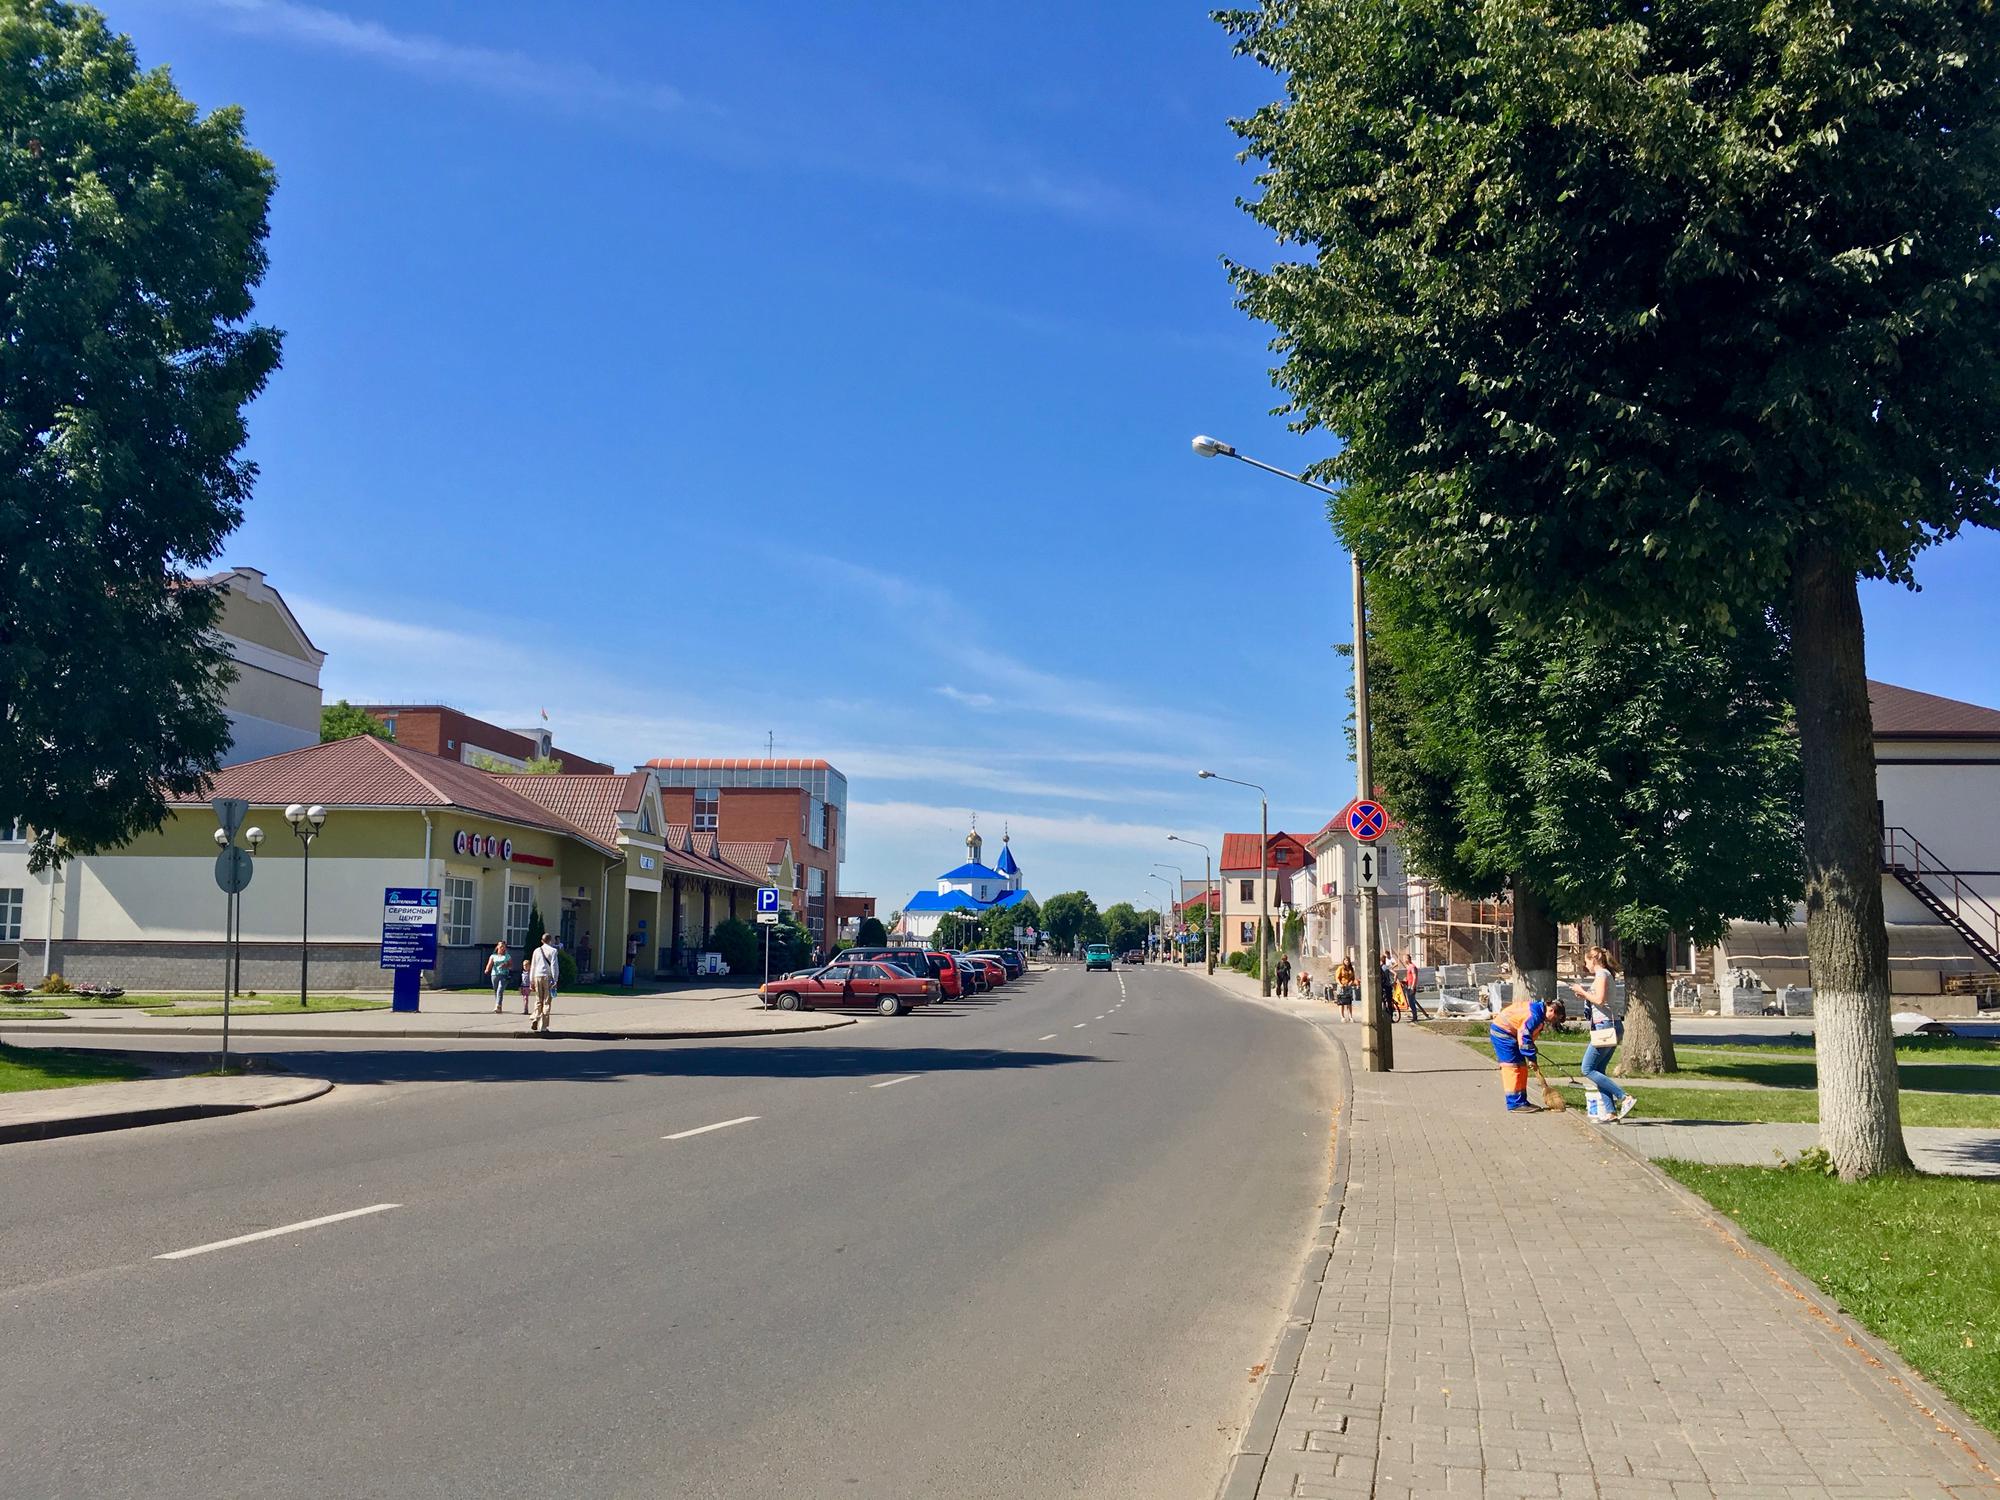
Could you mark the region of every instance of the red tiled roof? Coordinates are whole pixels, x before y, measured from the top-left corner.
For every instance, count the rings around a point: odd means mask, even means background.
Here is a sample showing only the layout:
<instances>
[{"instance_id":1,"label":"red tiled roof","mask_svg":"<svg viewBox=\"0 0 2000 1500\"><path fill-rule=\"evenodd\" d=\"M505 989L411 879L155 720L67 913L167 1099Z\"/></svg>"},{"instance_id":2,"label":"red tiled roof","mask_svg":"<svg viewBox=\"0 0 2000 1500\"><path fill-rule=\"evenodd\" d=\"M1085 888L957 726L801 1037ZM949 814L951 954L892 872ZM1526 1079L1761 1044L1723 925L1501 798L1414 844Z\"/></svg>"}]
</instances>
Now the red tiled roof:
<instances>
[{"instance_id":1,"label":"red tiled roof","mask_svg":"<svg viewBox=\"0 0 2000 1500\"><path fill-rule=\"evenodd\" d=\"M782 865L788 841L780 836L769 841L718 841L721 858L747 873L755 876L760 885L771 876L771 866Z\"/></svg>"},{"instance_id":2,"label":"red tiled roof","mask_svg":"<svg viewBox=\"0 0 2000 1500\"><path fill-rule=\"evenodd\" d=\"M551 775L495 774L490 779L573 823L601 843L616 847L619 831L618 814L634 815L639 811L650 777L636 770L622 775L575 774Z\"/></svg>"},{"instance_id":3,"label":"red tiled roof","mask_svg":"<svg viewBox=\"0 0 2000 1500\"><path fill-rule=\"evenodd\" d=\"M541 828L580 839L609 854L617 854L615 844L602 841L553 811L500 784L501 780L471 767L404 748L372 735L359 736L227 766L216 772L201 795L171 800L172 806L200 806L217 797L241 798L258 807L283 807L293 803L315 803L336 808L417 808L450 807L527 827Z\"/></svg>"},{"instance_id":4,"label":"red tiled roof","mask_svg":"<svg viewBox=\"0 0 2000 1500\"><path fill-rule=\"evenodd\" d=\"M715 834L708 829L694 834L686 824L667 823L666 828L666 863L683 873L741 884L762 885L767 877L765 872L757 872L754 879L749 879L750 873L727 860L716 849Z\"/></svg>"},{"instance_id":5,"label":"red tiled roof","mask_svg":"<svg viewBox=\"0 0 2000 1500\"><path fill-rule=\"evenodd\" d=\"M1872 680L1867 685L1874 738L1881 739L2000 739L2000 710L1993 709Z\"/></svg>"},{"instance_id":6,"label":"red tiled roof","mask_svg":"<svg viewBox=\"0 0 2000 1500\"><path fill-rule=\"evenodd\" d=\"M764 769L798 771L809 770L832 770L830 764L826 759L662 757L648 760L644 763L647 768L674 770L727 769Z\"/></svg>"},{"instance_id":7,"label":"red tiled roof","mask_svg":"<svg viewBox=\"0 0 2000 1500\"><path fill-rule=\"evenodd\" d=\"M1258 835L1250 833L1224 833L1218 871L1256 870L1258 866ZM1286 840L1295 842L1302 850L1314 835L1303 835L1274 830L1269 836L1272 848ZM1266 863L1265 869L1290 871L1301 867L1296 865L1280 866Z\"/></svg>"}]
</instances>

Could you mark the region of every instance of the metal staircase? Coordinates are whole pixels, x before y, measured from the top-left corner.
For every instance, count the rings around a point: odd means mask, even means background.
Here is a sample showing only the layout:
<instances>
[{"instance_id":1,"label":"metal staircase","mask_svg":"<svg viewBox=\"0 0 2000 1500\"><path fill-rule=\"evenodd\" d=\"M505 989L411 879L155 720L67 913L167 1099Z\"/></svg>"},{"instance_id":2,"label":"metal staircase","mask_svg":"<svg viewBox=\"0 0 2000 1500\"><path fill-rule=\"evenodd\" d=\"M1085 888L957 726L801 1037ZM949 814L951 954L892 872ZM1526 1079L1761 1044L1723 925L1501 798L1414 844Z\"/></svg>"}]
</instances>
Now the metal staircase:
<instances>
[{"instance_id":1,"label":"metal staircase","mask_svg":"<svg viewBox=\"0 0 2000 1500\"><path fill-rule=\"evenodd\" d=\"M1883 828L1883 867L1929 911L1959 935L1969 948L1990 967L2000 972L2000 910L1945 866L1906 829L1891 826Z\"/></svg>"}]
</instances>

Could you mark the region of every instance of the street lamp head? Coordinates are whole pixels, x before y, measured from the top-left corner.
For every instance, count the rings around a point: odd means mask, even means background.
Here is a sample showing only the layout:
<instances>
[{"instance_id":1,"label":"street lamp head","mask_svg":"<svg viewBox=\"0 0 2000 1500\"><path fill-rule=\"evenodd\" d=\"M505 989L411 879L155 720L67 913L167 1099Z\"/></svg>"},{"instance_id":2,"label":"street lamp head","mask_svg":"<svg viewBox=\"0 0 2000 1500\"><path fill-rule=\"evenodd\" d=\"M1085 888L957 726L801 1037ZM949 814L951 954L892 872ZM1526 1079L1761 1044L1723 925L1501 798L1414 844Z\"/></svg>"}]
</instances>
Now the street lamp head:
<instances>
[{"instance_id":1,"label":"street lamp head","mask_svg":"<svg viewBox=\"0 0 2000 1500\"><path fill-rule=\"evenodd\" d=\"M245 839L253 850L260 845L264 837L263 831L258 827L252 826L245 830Z\"/></svg>"},{"instance_id":2,"label":"street lamp head","mask_svg":"<svg viewBox=\"0 0 2000 1500\"><path fill-rule=\"evenodd\" d=\"M1196 773L1199 779L1213 779L1216 774L1211 770L1200 770Z\"/></svg>"},{"instance_id":3,"label":"street lamp head","mask_svg":"<svg viewBox=\"0 0 2000 1500\"><path fill-rule=\"evenodd\" d=\"M230 842L229 836L222 828L217 828L212 835L218 847L227 847Z\"/></svg>"},{"instance_id":4,"label":"street lamp head","mask_svg":"<svg viewBox=\"0 0 2000 1500\"><path fill-rule=\"evenodd\" d=\"M326 819L326 809L321 805L315 804L306 808L305 813L306 819L316 831L322 826Z\"/></svg>"},{"instance_id":5,"label":"street lamp head","mask_svg":"<svg viewBox=\"0 0 2000 1500\"><path fill-rule=\"evenodd\" d=\"M1198 435L1192 439L1191 446L1194 453L1203 457L1226 456L1235 456L1236 452L1233 446L1207 435Z\"/></svg>"},{"instance_id":6,"label":"street lamp head","mask_svg":"<svg viewBox=\"0 0 2000 1500\"><path fill-rule=\"evenodd\" d=\"M284 814L288 822L297 828L305 821L306 811L304 805L295 803L287 806Z\"/></svg>"}]
</instances>

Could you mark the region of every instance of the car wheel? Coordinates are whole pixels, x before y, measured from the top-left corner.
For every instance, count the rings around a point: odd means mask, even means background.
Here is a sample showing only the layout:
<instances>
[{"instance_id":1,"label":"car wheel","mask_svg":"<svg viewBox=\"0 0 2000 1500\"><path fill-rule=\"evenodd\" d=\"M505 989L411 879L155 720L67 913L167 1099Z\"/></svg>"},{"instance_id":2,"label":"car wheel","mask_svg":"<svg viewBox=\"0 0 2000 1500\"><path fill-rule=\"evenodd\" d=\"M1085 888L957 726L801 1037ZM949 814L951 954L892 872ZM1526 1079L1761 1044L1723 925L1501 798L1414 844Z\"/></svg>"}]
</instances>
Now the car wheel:
<instances>
[{"instance_id":1,"label":"car wheel","mask_svg":"<svg viewBox=\"0 0 2000 1500\"><path fill-rule=\"evenodd\" d=\"M901 1002L894 995L884 995L880 1000L877 1007L878 1013L884 1016L890 1016L903 1014L905 1009Z\"/></svg>"},{"instance_id":2,"label":"car wheel","mask_svg":"<svg viewBox=\"0 0 2000 1500\"><path fill-rule=\"evenodd\" d=\"M777 1005L781 1010L794 1011L798 1010L801 1004L799 995L794 992L782 992L777 999Z\"/></svg>"}]
</instances>

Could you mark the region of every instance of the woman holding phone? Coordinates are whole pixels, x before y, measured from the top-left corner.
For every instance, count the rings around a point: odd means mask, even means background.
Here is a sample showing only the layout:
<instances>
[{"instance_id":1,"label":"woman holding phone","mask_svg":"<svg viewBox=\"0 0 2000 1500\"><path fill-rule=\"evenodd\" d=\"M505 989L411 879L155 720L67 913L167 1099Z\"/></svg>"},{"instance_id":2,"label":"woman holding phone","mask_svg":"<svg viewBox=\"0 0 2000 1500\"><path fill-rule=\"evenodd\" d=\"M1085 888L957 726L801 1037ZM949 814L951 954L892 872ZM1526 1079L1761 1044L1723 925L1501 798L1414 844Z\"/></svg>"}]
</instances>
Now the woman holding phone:
<instances>
[{"instance_id":1,"label":"woman holding phone","mask_svg":"<svg viewBox=\"0 0 2000 1500\"><path fill-rule=\"evenodd\" d=\"M1582 1075L1617 1112L1598 1116L1599 1124L1626 1118L1635 1106L1635 1099L1605 1072L1622 1037L1622 1024L1610 1008L1612 979L1615 967L1608 951L1600 946L1589 949L1586 961L1591 973L1588 983L1569 986L1586 1008L1590 1032L1581 1067Z\"/></svg>"}]
</instances>

